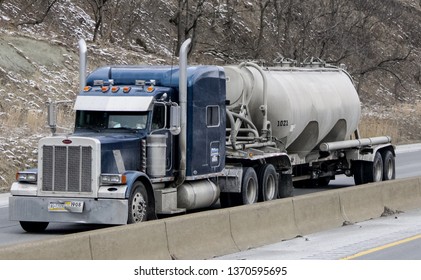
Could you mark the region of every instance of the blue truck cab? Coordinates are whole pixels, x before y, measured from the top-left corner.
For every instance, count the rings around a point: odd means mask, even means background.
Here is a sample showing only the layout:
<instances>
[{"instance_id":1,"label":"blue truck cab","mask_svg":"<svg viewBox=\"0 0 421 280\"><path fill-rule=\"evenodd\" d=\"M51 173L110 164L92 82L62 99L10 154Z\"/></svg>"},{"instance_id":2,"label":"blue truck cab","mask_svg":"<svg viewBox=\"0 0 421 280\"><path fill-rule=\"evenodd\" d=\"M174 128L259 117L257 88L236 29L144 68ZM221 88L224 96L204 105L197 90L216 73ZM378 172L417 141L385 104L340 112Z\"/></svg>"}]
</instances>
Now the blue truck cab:
<instances>
[{"instance_id":1,"label":"blue truck cab","mask_svg":"<svg viewBox=\"0 0 421 280\"><path fill-rule=\"evenodd\" d=\"M26 231L39 231L45 229L49 222L65 222L115 224L133 223L156 218L156 214L170 214L183 212L190 208L208 206L218 200L219 190L209 179L218 176L225 167L225 78L223 68L215 66L193 66L187 68L187 119L185 127L185 139L180 140L179 85L179 68L168 66L157 67L143 66L106 66L93 71L86 79L86 84L76 99L74 107L76 116L74 133L43 138L39 143L38 168L18 173L18 179L11 188L10 219L19 221ZM194 184L194 188L203 189L210 198L203 204L193 206L188 197ZM182 181L178 182L180 175L180 141L185 141L185 169ZM180 184L187 186L184 191ZM184 192L186 198L179 197Z\"/></svg>"}]
</instances>

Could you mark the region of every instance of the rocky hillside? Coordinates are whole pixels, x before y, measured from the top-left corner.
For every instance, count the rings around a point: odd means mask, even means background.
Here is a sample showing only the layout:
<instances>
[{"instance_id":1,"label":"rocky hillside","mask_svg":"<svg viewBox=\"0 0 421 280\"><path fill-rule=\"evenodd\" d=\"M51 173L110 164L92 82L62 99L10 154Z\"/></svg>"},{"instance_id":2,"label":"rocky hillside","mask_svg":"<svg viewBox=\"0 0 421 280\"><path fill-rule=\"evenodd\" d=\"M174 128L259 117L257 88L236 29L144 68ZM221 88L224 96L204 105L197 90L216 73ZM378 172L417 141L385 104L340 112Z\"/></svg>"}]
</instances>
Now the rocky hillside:
<instances>
[{"instance_id":1,"label":"rocky hillside","mask_svg":"<svg viewBox=\"0 0 421 280\"><path fill-rule=\"evenodd\" d=\"M89 69L106 64L168 64L177 63L176 53L181 42L187 37L192 38L194 43L190 58L191 63L210 64L229 64L247 60L254 60L264 65L270 65L281 57L291 58L298 64L314 56L332 64L346 64L358 87L363 108L363 116L361 128L363 136L385 134L393 136L396 144L421 141L421 127L419 120L421 116L421 13L420 1L410 0L196 0L189 1L178 0L0 0L0 160L0 191L7 191L18 169L33 167L36 162L36 144L39 138L49 134L45 121L45 103L50 100L73 100L78 90L78 67L77 42L81 37L88 41ZM70 129L72 120L71 110L64 108L61 121Z\"/></svg>"}]
</instances>

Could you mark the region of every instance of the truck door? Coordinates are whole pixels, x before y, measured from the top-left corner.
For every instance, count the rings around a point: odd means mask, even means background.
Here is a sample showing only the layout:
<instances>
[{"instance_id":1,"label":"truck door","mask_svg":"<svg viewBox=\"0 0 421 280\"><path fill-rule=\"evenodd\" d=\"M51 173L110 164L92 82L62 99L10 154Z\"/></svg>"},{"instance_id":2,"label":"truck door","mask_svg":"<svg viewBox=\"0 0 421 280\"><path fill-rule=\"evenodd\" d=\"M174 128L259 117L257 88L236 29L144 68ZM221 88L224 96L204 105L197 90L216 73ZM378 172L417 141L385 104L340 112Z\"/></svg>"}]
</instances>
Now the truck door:
<instances>
[{"instance_id":1,"label":"truck door","mask_svg":"<svg viewBox=\"0 0 421 280\"><path fill-rule=\"evenodd\" d=\"M174 159L172 151L174 150L174 137L169 131L169 106L163 103L156 103L154 106L151 127L151 134L161 134L166 135L166 158L165 162L166 166L166 176L172 176L173 162Z\"/></svg>"}]
</instances>

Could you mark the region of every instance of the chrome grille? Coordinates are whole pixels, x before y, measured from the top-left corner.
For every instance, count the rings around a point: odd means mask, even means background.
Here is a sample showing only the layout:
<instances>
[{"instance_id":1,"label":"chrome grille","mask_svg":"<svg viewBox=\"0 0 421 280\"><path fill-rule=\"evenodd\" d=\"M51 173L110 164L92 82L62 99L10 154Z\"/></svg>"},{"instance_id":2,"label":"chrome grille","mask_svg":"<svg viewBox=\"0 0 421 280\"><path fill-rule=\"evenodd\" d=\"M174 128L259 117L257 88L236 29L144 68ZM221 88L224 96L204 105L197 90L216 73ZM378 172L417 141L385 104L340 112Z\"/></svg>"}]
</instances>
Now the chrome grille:
<instances>
[{"instance_id":1,"label":"chrome grille","mask_svg":"<svg viewBox=\"0 0 421 280\"><path fill-rule=\"evenodd\" d=\"M42 190L45 191L70 192L92 192L91 180L92 176L92 147L74 146L43 146L42 173Z\"/></svg>"}]
</instances>

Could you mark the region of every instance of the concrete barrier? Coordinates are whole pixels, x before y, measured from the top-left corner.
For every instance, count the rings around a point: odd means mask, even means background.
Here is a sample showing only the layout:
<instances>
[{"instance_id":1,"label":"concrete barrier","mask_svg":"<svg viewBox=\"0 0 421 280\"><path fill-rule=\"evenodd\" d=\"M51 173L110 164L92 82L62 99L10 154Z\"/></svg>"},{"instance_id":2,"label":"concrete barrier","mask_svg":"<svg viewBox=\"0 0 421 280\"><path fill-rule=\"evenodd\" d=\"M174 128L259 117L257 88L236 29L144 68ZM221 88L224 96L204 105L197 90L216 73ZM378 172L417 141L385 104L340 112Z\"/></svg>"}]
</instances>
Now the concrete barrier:
<instances>
[{"instance_id":1,"label":"concrete barrier","mask_svg":"<svg viewBox=\"0 0 421 280\"><path fill-rule=\"evenodd\" d=\"M296 237L299 233L295 223L292 199L285 199L272 201L251 205L236 207L229 209L231 225L231 233L235 243L241 251L260 246Z\"/></svg>"},{"instance_id":2,"label":"concrete barrier","mask_svg":"<svg viewBox=\"0 0 421 280\"><path fill-rule=\"evenodd\" d=\"M164 220L157 220L144 223L115 227L93 231L90 233L90 245L93 259L99 260L114 259L147 259L151 260L164 259L172 259L168 250L168 244Z\"/></svg>"},{"instance_id":3,"label":"concrete barrier","mask_svg":"<svg viewBox=\"0 0 421 280\"><path fill-rule=\"evenodd\" d=\"M70 260L68 259L77 260L87 260L92 259L90 248L90 241L89 233L80 233L76 234L68 235L59 238L20 244L6 247L0 248L0 259L3 260Z\"/></svg>"},{"instance_id":4,"label":"concrete barrier","mask_svg":"<svg viewBox=\"0 0 421 280\"><path fill-rule=\"evenodd\" d=\"M332 190L295 197L294 196L293 202L295 222L301 235L305 235L311 233L324 230L331 228L342 226L344 222L344 220L341 214L341 208L339 198L338 190Z\"/></svg>"},{"instance_id":5,"label":"concrete barrier","mask_svg":"<svg viewBox=\"0 0 421 280\"><path fill-rule=\"evenodd\" d=\"M382 196L382 184L377 183L375 184L371 184L352 187L342 189L338 192L340 200L341 210L342 216L345 221L353 223L366 220L377 217L380 217L384 210L384 206Z\"/></svg>"},{"instance_id":6,"label":"concrete barrier","mask_svg":"<svg viewBox=\"0 0 421 280\"><path fill-rule=\"evenodd\" d=\"M381 185L381 190L384 206L389 208L393 210L399 210L403 211L411 209L421 208L421 177L416 177L405 179L388 181Z\"/></svg>"},{"instance_id":7,"label":"concrete barrier","mask_svg":"<svg viewBox=\"0 0 421 280\"><path fill-rule=\"evenodd\" d=\"M221 209L196 213L165 220L169 251L173 259L204 259L232 253L239 251L232 238L231 233L229 209Z\"/></svg>"},{"instance_id":8,"label":"concrete barrier","mask_svg":"<svg viewBox=\"0 0 421 280\"><path fill-rule=\"evenodd\" d=\"M68 235L54 239L10 246L0 247L0 260L39 259L48 260L57 259L170 259L206 259L276 242L302 235L342 226L345 221L357 222L381 216L386 206L394 210L407 210L421 207L421 177L377 183L327 191L252 205L207 211L134 225L122 226Z\"/></svg>"}]
</instances>

